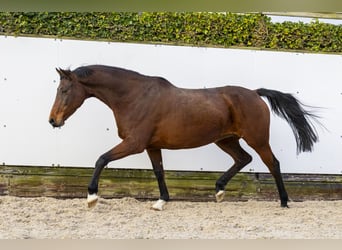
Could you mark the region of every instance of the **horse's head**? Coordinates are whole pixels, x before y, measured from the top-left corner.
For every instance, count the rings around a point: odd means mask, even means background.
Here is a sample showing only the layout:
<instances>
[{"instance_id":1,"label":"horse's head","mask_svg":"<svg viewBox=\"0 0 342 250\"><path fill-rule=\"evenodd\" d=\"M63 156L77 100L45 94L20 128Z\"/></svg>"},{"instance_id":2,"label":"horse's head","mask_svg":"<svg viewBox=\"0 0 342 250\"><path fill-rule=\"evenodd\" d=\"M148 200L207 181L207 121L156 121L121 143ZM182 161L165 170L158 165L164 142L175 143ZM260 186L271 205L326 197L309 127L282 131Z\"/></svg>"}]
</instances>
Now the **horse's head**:
<instances>
[{"instance_id":1,"label":"horse's head","mask_svg":"<svg viewBox=\"0 0 342 250\"><path fill-rule=\"evenodd\" d=\"M50 114L49 120L50 124L54 127L60 127L64 125L65 120L69 117L75 112L77 108L81 106L84 101L88 96L88 95L85 89L79 81L77 75L69 70L56 69L60 76L60 83L58 87L56 97L52 108Z\"/></svg>"}]
</instances>

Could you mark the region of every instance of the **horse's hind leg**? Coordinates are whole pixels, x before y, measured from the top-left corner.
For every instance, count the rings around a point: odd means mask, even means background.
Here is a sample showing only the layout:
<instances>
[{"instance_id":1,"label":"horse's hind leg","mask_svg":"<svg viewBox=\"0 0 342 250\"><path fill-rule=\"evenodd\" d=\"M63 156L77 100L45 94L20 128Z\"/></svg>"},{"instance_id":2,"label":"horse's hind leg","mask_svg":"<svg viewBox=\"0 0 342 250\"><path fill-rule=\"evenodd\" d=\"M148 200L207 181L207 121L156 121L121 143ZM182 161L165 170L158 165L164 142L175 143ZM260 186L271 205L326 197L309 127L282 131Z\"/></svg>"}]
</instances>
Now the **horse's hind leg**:
<instances>
[{"instance_id":1,"label":"horse's hind leg","mask_svg":"<svg viewBox=\"0 0 342 250\"><path fill-rule=\"evenodd\" d=\"M225 187L231 178L236 175L239 171L249 163L251 162L252 158L240 145L239 142L239 138L234 136L235 137L229 137L216 142L217 147L218 146L232 157L234 161L234 165L217 180L216 185L216 198L217 202L221 202L223 200Z\"/></svg>"},{"instance_id":2,"label":"horse's hind leg","mask_svg":"<svg viewBox=\"0 0 342 250\"><path fill-rule=\"evenodd\" d=\"M288 195L285 189L285 188L281 174L279 161L276 158L273 154L271 149L268 143L266 145L257 147L253 147L255 151L259 154L261 158L266 165L270 171L276 182L276 183L280 198L282 207L288 207L287 203L288 201Z\"/></svg>"},{"instance_id":3,"label":"horse's hind leg","mask_svg":"<svg viewBox=\"0 0 342 250\"><path fill-rule=\"evenodd\" d=\"M160 197L158 201L152 206L152 209L157 210L162 210L164 205L169 199L169 195L165 181L164 171L162 161L161 149L147 149L147 152L152 164L154 173L157 179L160 192Z\"/></svg>"}]
</instances>

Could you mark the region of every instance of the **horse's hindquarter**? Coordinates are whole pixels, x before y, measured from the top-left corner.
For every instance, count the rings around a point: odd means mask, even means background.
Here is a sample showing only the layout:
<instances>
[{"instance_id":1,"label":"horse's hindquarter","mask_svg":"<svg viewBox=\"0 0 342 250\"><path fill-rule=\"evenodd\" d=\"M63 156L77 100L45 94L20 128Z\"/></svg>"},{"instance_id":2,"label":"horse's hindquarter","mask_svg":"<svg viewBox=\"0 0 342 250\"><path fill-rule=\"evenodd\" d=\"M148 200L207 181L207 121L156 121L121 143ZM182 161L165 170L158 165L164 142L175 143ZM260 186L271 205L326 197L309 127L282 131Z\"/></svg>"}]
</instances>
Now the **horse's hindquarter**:
<instances>
[{"instance_id":1,"label":"horse's hindquarter","mask_svg":"<svg viewBox=\"0 0 342 250\"><path fill-rule=\"evenodd\" d=\"M264 143L266 140L268 143L269 133L270 113L268 107L261 97L257 93L256 91L248 89L241 87L228 87L222 88L224 92L224 96L229 104L234 128L235 135L246 140L248 144L254 144L256 140ZM227 132L231 131L231 128L227 128Z\"/></svg>"}]
</instances>

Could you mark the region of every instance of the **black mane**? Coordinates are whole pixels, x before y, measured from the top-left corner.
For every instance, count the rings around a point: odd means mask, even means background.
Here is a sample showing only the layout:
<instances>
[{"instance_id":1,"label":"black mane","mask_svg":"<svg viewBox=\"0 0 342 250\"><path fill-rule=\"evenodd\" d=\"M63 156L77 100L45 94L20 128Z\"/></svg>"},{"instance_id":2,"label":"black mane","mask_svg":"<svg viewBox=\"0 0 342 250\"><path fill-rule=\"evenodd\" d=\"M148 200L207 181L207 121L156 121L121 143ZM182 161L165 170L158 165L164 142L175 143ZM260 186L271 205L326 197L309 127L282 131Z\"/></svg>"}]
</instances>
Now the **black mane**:
<instances>
[{"instance_id":1,"label":"black mane","mask_svg":"<svg viewBox=\"0 0 342 250\"><path fill-rule=\"evenodd\" d=\"M93 74L93 70L92 69L88 67L83 66L81 67L80 67L74 70L73 73L76 74L77 77L83 78L91 76Z\"/></svg>"},{"instance_id":2,"label":"black mane","mask_svg":"<svg viewBox=\"0 0 342 250\"><path fill-rule=\"evenodd\" d=\"M86 66L82 66L77 68L73 71L72 71L77 77L82 78L86 78L90 76L96 71L98 70L106 72L117 76L126 77L129 75L132 77L141 78L141 79L145 78L157 80L159 82L168 85L172 85L169 81L162 77L154 76L148 76L135 71L122 68L104 65L90 65Z\"/></svg>"}]
</instances>

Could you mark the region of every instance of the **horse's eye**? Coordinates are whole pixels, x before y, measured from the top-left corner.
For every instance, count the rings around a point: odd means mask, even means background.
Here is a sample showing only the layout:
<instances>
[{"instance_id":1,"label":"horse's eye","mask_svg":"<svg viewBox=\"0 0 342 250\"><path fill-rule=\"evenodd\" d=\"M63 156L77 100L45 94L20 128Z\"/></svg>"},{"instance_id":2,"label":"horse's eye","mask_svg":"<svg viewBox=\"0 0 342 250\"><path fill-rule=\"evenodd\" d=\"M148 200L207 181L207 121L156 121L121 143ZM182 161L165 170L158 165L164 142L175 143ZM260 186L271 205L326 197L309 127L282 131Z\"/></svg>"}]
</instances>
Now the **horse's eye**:
<instances>
[{"instance_id":1,"label":"horse's eye","mask_svg":"<svg viewBox=\"0 0 342 250\"><path fill-rule=\"evenodd\" d=\"M60 87L56 90L59 92L63 94L67 93L69 89L70 88L64 88Z\"/></svg>"}]
</instances>

